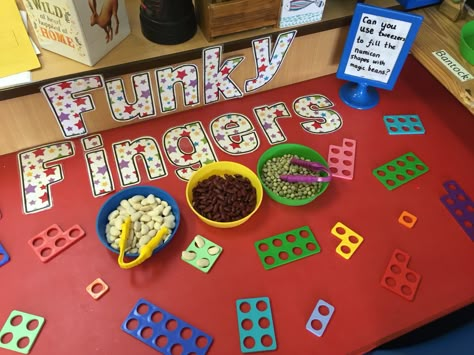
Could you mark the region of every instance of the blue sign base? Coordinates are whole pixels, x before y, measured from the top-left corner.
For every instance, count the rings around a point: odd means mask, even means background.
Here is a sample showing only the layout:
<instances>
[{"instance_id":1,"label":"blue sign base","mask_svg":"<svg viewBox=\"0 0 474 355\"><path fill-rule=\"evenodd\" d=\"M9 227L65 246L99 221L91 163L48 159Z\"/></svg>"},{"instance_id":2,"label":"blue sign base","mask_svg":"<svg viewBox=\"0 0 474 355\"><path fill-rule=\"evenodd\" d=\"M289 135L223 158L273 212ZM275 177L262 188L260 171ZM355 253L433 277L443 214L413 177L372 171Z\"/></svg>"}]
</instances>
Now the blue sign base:
<instances>
[{"instance_id":1,"label":"blue sign base","mask_svg":"<svg viewBox=\"0 0 474 355\"><path fill-rule=\"evenodd\" d=\"M375 88L369 86L365 83L356 83L348 82L341 87L339 91L339 95L342 101L349 106L354 108L363 110L373 108L378 104L379 100L379 95Z\"/></svg>"}]
</instances>

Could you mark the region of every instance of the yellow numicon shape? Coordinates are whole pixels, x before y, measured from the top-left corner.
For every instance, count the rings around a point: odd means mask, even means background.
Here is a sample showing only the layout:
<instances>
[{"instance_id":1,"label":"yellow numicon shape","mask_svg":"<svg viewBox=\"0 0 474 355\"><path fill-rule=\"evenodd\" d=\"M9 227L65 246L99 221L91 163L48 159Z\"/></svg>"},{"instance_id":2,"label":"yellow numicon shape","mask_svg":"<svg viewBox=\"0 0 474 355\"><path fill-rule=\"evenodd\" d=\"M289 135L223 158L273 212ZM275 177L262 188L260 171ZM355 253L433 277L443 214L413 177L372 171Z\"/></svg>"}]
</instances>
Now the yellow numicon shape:
<instances>
[{"instance_id":1,"label":"yellow numicon shape","mask_svg":"<svg viewBox=\"0 0 474 355\"><path fill-rule=\"evenodd\" d=\"M332 228L331 233L342 241L340 243L336 248L336 252L344 258L348 260L353 254L364 240L363 237L358 234L340 222L337 222L335 226Z\"/></svg>"}]
</instances>

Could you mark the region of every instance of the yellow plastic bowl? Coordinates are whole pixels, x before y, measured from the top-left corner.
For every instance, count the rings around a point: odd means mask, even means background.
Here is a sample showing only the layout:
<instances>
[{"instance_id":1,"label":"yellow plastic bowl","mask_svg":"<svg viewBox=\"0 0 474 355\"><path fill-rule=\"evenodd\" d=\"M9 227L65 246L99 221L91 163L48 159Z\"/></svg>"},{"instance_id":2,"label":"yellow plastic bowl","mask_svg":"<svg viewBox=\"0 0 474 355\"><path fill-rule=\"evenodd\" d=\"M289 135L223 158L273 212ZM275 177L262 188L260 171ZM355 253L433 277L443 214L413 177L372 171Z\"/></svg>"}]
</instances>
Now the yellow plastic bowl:
<instances>
[{"instance_id":1,"label":"yellow plastic bowl","mask_svg":"<svg viewBox=\"0 0 474 355\"><path fill-rule=\"evenodd\" d=\"M221 162L216 162L205 165L192 174L192 175L186 186L186 199L188 204L191 209L202 221L211 226L219 228L231 228L239 226L248 220L259 208L261 204L263 196L263 191L262 186L256 174L244 165L238 163L226 161L219 161ZM251 183L256 190L256 205L253 211L243 218L235 221L227 222L219 222L208 219L198 213L194 208L192 202L192 193L194 188L198 183L199 181L204 180L214 175L223 176L226 174L231 175L241 175L249 179Z\"/></svg>"}]
</instances>

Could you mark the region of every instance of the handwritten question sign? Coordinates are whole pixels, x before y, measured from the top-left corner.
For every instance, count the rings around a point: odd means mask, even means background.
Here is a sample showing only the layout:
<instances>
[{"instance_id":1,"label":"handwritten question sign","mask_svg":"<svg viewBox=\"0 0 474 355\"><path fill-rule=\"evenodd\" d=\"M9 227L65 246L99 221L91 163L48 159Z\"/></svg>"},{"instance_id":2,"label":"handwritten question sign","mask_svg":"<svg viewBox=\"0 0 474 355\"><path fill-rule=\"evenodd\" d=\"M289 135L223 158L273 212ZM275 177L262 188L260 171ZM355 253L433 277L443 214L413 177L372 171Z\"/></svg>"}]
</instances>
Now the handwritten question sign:
<instances>
[{"instance_id":1,"label":"handwritten question sign","mask_svg":"<svg viewBox=\"0 0 474 355\"><path fill-rule=\"evenodd\" d=\"M357 4L350 27L336 76L349 82L342 86L339 93L342 100L351 107L362 109L372 108L378 103L379 97L375 87L389 90L393 89L423 19L421 16L364 4Z\"/></svg>"}]
</instances>

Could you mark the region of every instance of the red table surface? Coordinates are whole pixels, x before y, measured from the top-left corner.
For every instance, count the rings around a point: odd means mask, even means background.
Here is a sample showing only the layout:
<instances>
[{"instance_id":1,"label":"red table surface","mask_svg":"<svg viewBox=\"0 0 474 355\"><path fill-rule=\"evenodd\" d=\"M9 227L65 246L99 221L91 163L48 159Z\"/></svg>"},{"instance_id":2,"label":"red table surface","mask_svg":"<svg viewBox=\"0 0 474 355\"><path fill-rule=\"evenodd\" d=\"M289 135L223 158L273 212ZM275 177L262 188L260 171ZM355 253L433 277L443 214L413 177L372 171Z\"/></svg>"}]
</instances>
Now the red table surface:
<instances>
[{"instance_id":1,"label":"red table surface","mask_svg":"<svg viewBox=\"0 0 474 355\"><path fill-rule=\"evenodd\" d=\"M470 197L474 198L473 172L474 162L474 118L417 62L409 56L393 91L379 90L380 103L372 110L362 111L348 107L339 99L338 92L343 82L332 75L274 90L104 132L102 136L115 179L116 190L120 189L111 147L114 142L151 135L159 142L166 129L200 120L207 131L210 120L225 113L235 112L244 114L255 124L261 143L257 151L241 156L231 156L216 148L218 159L243 163L255 171L258 158L270 145L254 120L253 107L285 102L293 117L279 121L288 142L306 144L327 157L329 144L341 145L344 137L357 140L354 180L333 179L327 191L312 203L303 207L290 207L278 204L265 195L260 209L246 224L233 229L218 229L205 225L194 216L186 203L184 192L186 184L174 175L172 166L167 161L168 176L151 182L140 165L142 183L161 187L172 194L180 206L182 221L173 242L151 259L135 269L121 270L115 256L101 245L95 233L95 216L107 196L96 198L92 195L79 139L74 140L77 155L61 162L65 179L51 187L54 206L50 210L28 215L22 213L19 171L16 153L0 157L0 207L3 217L0 221L0 241L11 257L11 261L0 268L0 326L14 309L44 317L46 321L30 353L54 355L117 354L156 354L155 350L122 331L121 325L139 298L144 298L213 337L208 354L229 355L240 353L235 301L243 298L270 297L278 354L338 354L361 353L472 302L474 298L474 249L471 241L440 201L445 192L442 182L455 179ZM306 225L310 227L321 247L320 253L268 271L263 269L253 242ZM303 121L291 109L296 97L322 93L333 101L344 122L341 129L331 134L313 135L303 131L299 124ZM66 229L77 223L87 232L85 237L47 263L42 263L27 243L34 235L55 223ZM393 251L398 248L411 255L409 268L421 274L422 280L412 303L382 287L380 283ZM429 168L429 172L390 192L372 175L372 170L408 152L414 152ZM197 233L223 247L223 253L207 275L181 260L181 255ZM427 132L422 135L389 136L381 117L395 114L418 114ZM349 261L334 252L339 240L329 232L339 221L363 236L364 241ZM335 311L323 336L316 337L304 328L319 298L335 306ZM99 276L111 287L101 299L95 301L86 291L86 286ZM413 230L402 226L397 220L404 209L419 217ZM11 352L0 348L0 354Z\"/></svg>"}]
</instances>

